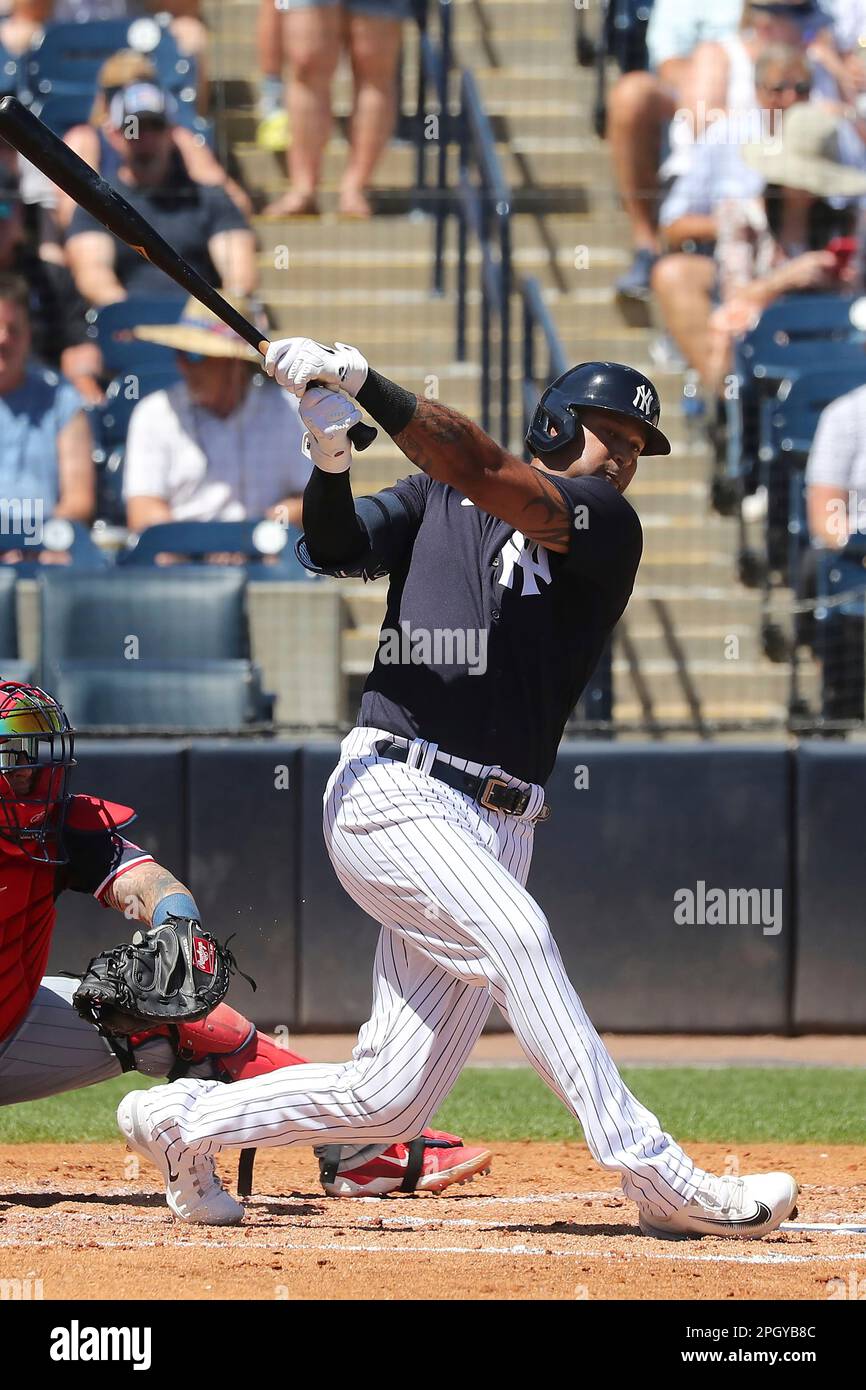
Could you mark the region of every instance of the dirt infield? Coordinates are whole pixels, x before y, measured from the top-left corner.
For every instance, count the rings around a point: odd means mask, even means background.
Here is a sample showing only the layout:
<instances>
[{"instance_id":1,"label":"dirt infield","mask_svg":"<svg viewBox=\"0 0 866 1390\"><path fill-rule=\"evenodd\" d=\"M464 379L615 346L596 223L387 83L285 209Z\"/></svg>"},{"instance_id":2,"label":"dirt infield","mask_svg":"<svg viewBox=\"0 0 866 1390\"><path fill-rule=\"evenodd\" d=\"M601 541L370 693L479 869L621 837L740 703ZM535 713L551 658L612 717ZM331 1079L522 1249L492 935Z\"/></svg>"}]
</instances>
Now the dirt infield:
<instances>
[{"instance_id":1,"label":"dirt infield","mask_svg":"<svg viewBox=\"0 0 866 1390\"><path fill-rule=\"evenodd\" d=\"M860 1232L787 1229L760 1242L709 1239L683 1242L650 1241L638 1234L633 1207L619 1196L615 1179L595 1166L582 1145L526 1143L496 1145L493 1174L439 1197L328 1201L316 1186L314 1161L308 1150L262 1151L257 1162L257 1189L242 1227L226 1230L182 1226L167 1215L154 1172L116 1145L19 1145L0 1148L0 1297L16 1296L8 1280L29 1281L29 1291L50 1299L147 1297L204 1299L801 1298L866 1297L866 1149L756 1144L730 1156L721 1146L694 1145L695 1160L718 1171L737 1162L740 1171L789 1167L803 1185L797 1223L859 1224Z\"/></svg>"}]
</instances>

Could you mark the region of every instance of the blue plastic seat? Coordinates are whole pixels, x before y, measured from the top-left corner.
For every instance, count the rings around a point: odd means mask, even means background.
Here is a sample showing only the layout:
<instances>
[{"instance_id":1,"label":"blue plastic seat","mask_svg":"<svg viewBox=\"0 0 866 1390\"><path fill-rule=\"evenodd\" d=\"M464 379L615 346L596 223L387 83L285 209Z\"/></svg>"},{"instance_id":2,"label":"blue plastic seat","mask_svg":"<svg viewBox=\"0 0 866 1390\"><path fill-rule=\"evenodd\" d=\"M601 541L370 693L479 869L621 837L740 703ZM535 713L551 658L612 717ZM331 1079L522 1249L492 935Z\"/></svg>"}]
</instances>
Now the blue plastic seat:
<instances>
[{"instance_id":1,"label":"blue plastic seat","mask_svg":"<svg viewBox=\"0 0 866 1390\"><path fill-rule=\"evenodd\" d=\"M64 521L60 523L69 533L68 553L71 562L58 567L56 572L62 572L68 575L72 570L87 573L101 572L109 568L109 561L93 540L89 530L83 523ZM24 555L25 559L7 567L20 578L35 576L46 571L46 566L40 564L39 557L43 549L59 549L53 542L58 539L56 532L47 538L52 542L46 547L38 530L31 538L28 534L29 527L21 532L8 531L0 535L0 553L19 549Z\"/></svg>"},{"instance_id":2,"label":"blue plastic seat","mask_svg":"<svg viewBox=\"0 0 866 1390\"><path fill-rule=\"evenodd\" d=\"M8 95L17 95L20 82L20 60L7 51L4 47L0 44L0 97Z\"/></svg>"},{"instance_id":3,"label":"blue plastic seat","mask_svg":"<svg viewBox=\"0 0 866 1390\"><path fill-rule=\"evenodd\" d=\"M131 415L139 401L155 391L169 389L181 378L171 355L167 363L143 368L135 374L127 373L115 378L107 388L105 400L88 411L96 450L108 451L125 443Z\"/></svg>"},{"instance_id":4,"label":"blue plastic seat","mask_svg":"<svg viewBox=\"0 0 866 1390\"><path fill-rule=\"evenodd\" d=\"M310 572L305 569L295 555L294 544L301 534L297 527L283 528L276 522L262 523L261 518L242 521L224 521L202 522L183 521L163 523L150 527L141 534L136 545L118 557L118 566L139 568L153 566L159 554L165 552L183 555L192 560L203 560L210 554L227 553L244 555L255 577L288 580L308 577ZM281 540L283 545L275 555L274 549Z\"/></svg>"},{"instance_id":5,"label":"blue plastic seat","mask_svg":"<svg viewBox=\"0 0 866 1390\"><path fill-rule=\"evenodd\" d=\"M96 340L102 354L105 373L112 376L129 375L134 376L143 371L173 367L175 362L174 349L134 338L131 331L138 325L175 324L180 317L187 299L168 292L164 299L132 298L88 312L88 336Z\"/></svg>"},{"instance_id":6,"label":"blue plastic seat","mask_svg":"<svg viewBox=\"0 0 866 1390\"><path fill-rule=\"evenodd\" d=\"M8 570L4 567L0 567L0 674L3 671L6 659L17 659L18 655L16 588L17 577L14 570Z\"/></svg>"},{"instance_id":7,"label":"blue plastic seat","mask_svg":"<svg viewBox=\"0 0 866 1390\"><path fill-rule=\"evenodd\" d=\"M246 613L246 577L243 570L211 567L168 567L149 571L112 569L101 575L46 570L40 577L42 667L45 678L55 680L61 671L81 661L116 663L128 670L138 670L140 663L200 662L227 659L250 659Z\"/></svg>"},{"instance_id":8,"label":"blue plastic seat","mask_svg":"<svg viewBox=\"0 0 866 1390\"><path fill-rule=\"evenodd\" d=\"M92 100L99 70L106 59L119 50L132 47L144 51L154 64L160 83L176 95L194 93L197 78L194 61L181 55L170 29L169 15L151 16L143 27L140 20L93 20L83 24L69 23L49 24L22 60L22 94L29 97L38 113L38 103L51 94L69 90L89 91ZM152 45L143 43L148 38L154 41Z\"/></svg>"},{"instance_id":9,"label":"blue plastic seat","mask_svg":"<svg viewBox=\"0 0 866 1390\"><path fill-rule=\"evenodd\" d=\"M851 296L820 294L786 297L767 307L757 325L734 345L735 390L728 395L726 406L728 440L726 474L738 482L753 476L754 482L761 446L768 442L769 401L783 380L793 380L819 365L845 368L863 361L864 335L850 323Z\"/></svg>"},{"instance_id":10,"label":"blue plastic seat","mask_svg":"<svg viewBox=\"0 0 866 1390\"><path fill-rule=\"evenodd\" d=\"M262 691L259 670L248 661L235 660L176 663L78 663L61 671L52 688L67 712L74 727L81 729L113 728L139 732L146 730L167 734L188 733L206 734L231 733L249 726L268 726L273 720L273 697Z\"/></svg>"}]
</instances>

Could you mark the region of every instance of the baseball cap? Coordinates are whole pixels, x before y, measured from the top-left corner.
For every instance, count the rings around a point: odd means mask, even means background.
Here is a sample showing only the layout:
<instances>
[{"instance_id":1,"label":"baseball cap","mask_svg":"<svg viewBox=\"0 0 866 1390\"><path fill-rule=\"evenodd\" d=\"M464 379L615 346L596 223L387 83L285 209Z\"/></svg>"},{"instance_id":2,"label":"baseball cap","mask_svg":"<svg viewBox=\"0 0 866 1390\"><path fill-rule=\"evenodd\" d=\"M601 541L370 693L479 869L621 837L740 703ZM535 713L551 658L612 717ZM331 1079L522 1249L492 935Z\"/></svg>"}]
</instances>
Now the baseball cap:
<instances>
[{"instance_id":1,"label":"baseball cap","mask_svg":"<svg viewBox=\"0 0 866 1390\"><path fill-rule=\"evenodd\" d=\"M138 82L125 87L113 96L109 105L109 118L114 128L119 129L127 118L137 116L167 124L172 113L172 103L167 93L154 83L146 82Z\"/></svg>"}]
</instances>

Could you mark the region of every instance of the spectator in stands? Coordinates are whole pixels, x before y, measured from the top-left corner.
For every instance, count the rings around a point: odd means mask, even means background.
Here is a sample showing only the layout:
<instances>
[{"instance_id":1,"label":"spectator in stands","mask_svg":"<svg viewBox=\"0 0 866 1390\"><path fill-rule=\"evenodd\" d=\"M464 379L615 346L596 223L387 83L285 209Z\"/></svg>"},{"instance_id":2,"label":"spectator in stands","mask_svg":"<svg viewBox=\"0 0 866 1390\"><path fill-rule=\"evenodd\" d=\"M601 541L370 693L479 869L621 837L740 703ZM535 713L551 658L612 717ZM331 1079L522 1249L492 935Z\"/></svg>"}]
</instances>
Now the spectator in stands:
<instances>
[{"instance_id":1,"label":"spectator in stands","mask_svg":"<svg viewBox=\"0 0 866 1390\"><path fill-rule=\"evenodd\" d=\"M169 118L170 100L155 84L141 83L126 87L111 99L105 132L107 143L118 157L116 179L126 198L186 260L210 281L235 294L250 295L257 282L255 239L244 217L224 189L191 178L174 144ZM177 292L164 274L108 232L82 209L77 207L68 229L66 247L69 264L79 291L93 306L116 302L131 295L164 298Z\"/></svg>"},{"instance_id":2,"label":"spectator in stands","mask_svg":"<svg viewBox=\"0 0 866 1390\"><path fill-rule=\"evenodd\" d=\"M73 383L84 398L92 402L102 399L102 391L98 380L101 366L100 350L86 336L86 306L76 289L68 270L59 265L43 260L26 242L20 194L16 175L4 166L0 166L0 275L15 274L27 285L33 356L42 364L60 372Z\"/></svg>"},{"instance_id":3,"label":"spectator in stands","mask_svg":"<svg viewBox=\"0 0 866 1390\"><path fill-rule=\"evenodd\" d=\"M831 13L832 25L820 35L814 49L816 57L836 81L843 100L854 105L866 90L866 65L864 61L866 45L866 0L828 0L826 7Z\"/></svg>"},{"instance_id":4,"label":"spectator in stands","mask_svg":"<svg viewBox=\"0 0 866 1390\"><path fill-rule=\"evenodd\" d=\"M688 363L700 359L716 292L717 272L713 254L717 230L717 210L725 201L758 198L764 189L764 178L743 159L743 146L763 133L771 139L783 112L797 102L808 101L811 90L811 71L803 50L787 45L769 45L756 64L756 85L759 107L749 112L721 116L696 146L687 169L674 183L660 210L661 236L673 254L663 254L653 267L651 284L665 327Z\"/></svg>"},{"instance_id":5,"label":"spectator in stands","mask_svg":"<svg viewBox=\"0 0 866 1390\"><path fill-rule=\"evenodd\" d=\"M260 0L257 24L256 42L260 75L257 108L259 119L256 135L257 142L262 148L275 152L283 152L289 147L290 125L286 108L283 75L284 64L282 34L282 15L273 0Z\"/></svg>"},{"instance_id":6,"label":"spectator in stands","mask_svg":"<svg viewBox=\"0 0 866 1390\"><path fill-rule=\"evenodd\" d=\"M177 324L137 327L136 337L175 348L182 381L168 390L156 392L141 400L132 413L127 442L124 482L128 525L135 532L169 520L210 521L270 517L292 526L300 523L303 491L312 466L302 447L304 434L296 399L258 373L259 355L193 298ZM234 301L242 313L252 316L243 301Z\"/></svg>"},{"instance_id":7,"label":"spectator in stands","mask_svg":"<svg viewBox=\"0 0 866 1390\"><path fill-rule=\"evenodd\" d=\"M662 248L658 230L659 176L665 130L672 121L671 140L681 143L686 161L695 135L721 113L751 110L756 104L754 64L766 46L780 43L804 47L812 40L818 19L814 0L748 0L744 7L721 4L709 8L703 0L656 0L647 35L655 71L625 74L610 93L608 127L616 179L623 204L630 221L635 252L631 268L617 283L618 292L627 298L648 299L652 268ZM680 173L685 164L667 163L668 175Z\"/></svg>"},{"instance_id":8,"label":"spectator in stands","mask_svg":"<svg viewBox=\"0 0 866 1390\"><path fill-rule=\"evenodd\" d=\"M65 141L87 164L113 184L122 158L110 138L109 105L114 96L128 86L139 83L156 84L157 76L155 66L145 54L125 48L108 58L99 71L97 93L88 124L73 126L64 137ZM251 216L252 206L249 197L227 174L210 149L193 131L182 125L170 124L172 140L190 178L201 185L223 187L245 216ZM73 199L59 189L55 189L55 215L62 232L68 228L77 206Z\"/></svg>"},{"instance_id":9,"label":"spectator in stands","mask_svg":"<svg viewBox=\"0 0 866 1390\"><path fill-rule=\"evenodd\" d=\"M807 517L812 546L819 549L842 549L852 536L866 534L866 388L865 384L830 403L821 413L809 456L806 472ZM863 719L864 708L863 619L855 616L836 615L834 622L834 639L825 652L822 707L825 717L832 719Z\"/></svg>"},{"instance_id":10,"label":"spectator in stands","mask_svg":"<svg viewBox=\"0 0 866 1390\"><path fill-rule=\"evenodd\" d=\"M709 394L719 394L730 367L732 341L755 323L765 307L783 294L800 290L851 290L863 272L854 262L844 265L827 246L834 236L851 236L857 221L856 199L866 196L866 173L845 163L840 149L841 117L812 103L797 103L783 115L781 135L742 147L744 162L767 181L762 196L723 199L716 208L717 240L713 266L696 257L684 302L678 309L672 305L673 289L661 268L655 283L662 287L668 324L689 365L697 370Z\"/></svg>"},{"instance_id":11,"label":"spectator in stands","mask_svg":"<svg viewBox=\"0 0 866 1390\"><path fill-rule=\"evenodd\" d=\"M89 523L95 507L95 478L90 430L83 409L82 398L70 383L32 358L28 286L17 276L0 272L0 496L7 502L25 502L46 520L51 516ZM8 561L21 558L20 552L5 552L0 558Z\"/></svg>"},{"instance_id":12,"label":"spectator in stands","mask_svg":"<svg viewBox=\"0 0 866 1390\"><path fill-rule=\"evenodd\" d=\"M350 124L349 159L340 183L339 213L365 219L372 214L367 192L373 171L393 131L397 106L397 70L403 22L412 12L409 0L283 0L282 38L291 76L286 95L293 137L287 158L291 189L264 210L267 216L317 215L322 161L332 123L331 84L342 50L347 48L354 80L354 104Z\"/></svg>"},{"instance_id":13,"label":"spectator in stands","mask_svg":"<svg viewBox=\"0 0 866 1390\"><path fill-rule=\"evenodd\" d=\"M830 403L821 413L809 456L806 473L808 525L812 544L821 548L844 548L851 536L866 533L866 383Z\"/></svg>"}]
</instances>

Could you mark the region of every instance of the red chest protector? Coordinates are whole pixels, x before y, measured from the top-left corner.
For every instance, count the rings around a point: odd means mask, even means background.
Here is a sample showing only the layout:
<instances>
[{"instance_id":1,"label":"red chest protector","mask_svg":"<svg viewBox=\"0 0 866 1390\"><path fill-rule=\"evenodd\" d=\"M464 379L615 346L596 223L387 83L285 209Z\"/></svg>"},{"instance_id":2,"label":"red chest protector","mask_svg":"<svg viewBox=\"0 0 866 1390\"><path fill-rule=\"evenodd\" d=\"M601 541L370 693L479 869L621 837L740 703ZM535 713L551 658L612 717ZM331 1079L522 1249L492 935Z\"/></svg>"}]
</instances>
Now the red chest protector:
<instances>
[{"instance_id":1,"label":"red chest protector","mask_svg":"<svg viewBox=\"0 0 866 1390\"><path fill-rule=\"evenodd\" d=\"M64 870L52 865L35 862L17 845L0 838L0 1043L12 1034L24 1019L45 973L56 918L55 903L59 872L62 886ZM130 809L76 795L68 803L67 826L88 833L103 833L126 824L135 815Z\"/></svg>"}]
</instances>

